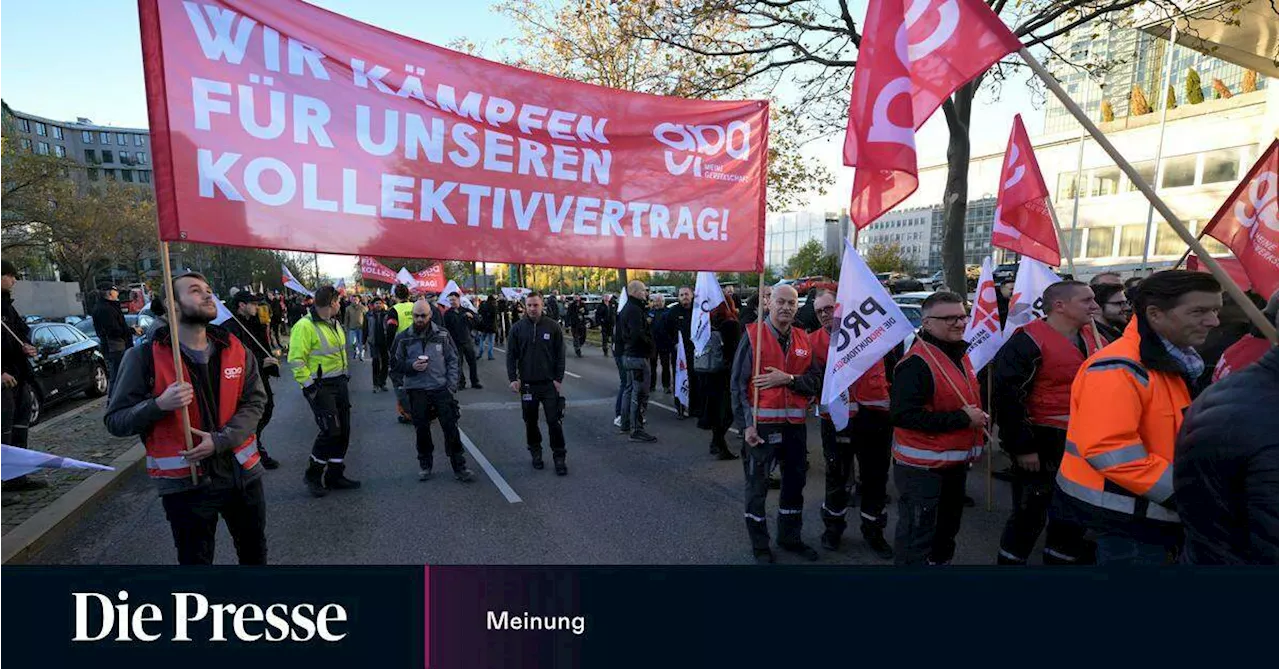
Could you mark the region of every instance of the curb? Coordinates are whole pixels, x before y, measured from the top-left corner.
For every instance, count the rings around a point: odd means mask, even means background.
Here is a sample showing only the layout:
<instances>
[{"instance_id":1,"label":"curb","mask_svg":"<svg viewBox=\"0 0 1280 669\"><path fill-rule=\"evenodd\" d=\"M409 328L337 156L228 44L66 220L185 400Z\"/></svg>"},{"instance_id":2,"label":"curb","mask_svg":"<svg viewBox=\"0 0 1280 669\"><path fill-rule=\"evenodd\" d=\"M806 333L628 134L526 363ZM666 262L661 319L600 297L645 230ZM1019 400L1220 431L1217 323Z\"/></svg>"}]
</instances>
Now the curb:
<instances>
[{"instance_id":1,"label":"curb","mask_svg":"<svg viewBox=\"0 0 1280 669\"><path fill-rule=\"evenodd\" d=\"M99 472L86 479L4 536L1 564L23 564L34 553L61 536L81 517L87 512L93 503L118 486L126 476L141 468L145 458L145 448L140 442L110 463L116 470Z\"/></svg>"}]
</instances>

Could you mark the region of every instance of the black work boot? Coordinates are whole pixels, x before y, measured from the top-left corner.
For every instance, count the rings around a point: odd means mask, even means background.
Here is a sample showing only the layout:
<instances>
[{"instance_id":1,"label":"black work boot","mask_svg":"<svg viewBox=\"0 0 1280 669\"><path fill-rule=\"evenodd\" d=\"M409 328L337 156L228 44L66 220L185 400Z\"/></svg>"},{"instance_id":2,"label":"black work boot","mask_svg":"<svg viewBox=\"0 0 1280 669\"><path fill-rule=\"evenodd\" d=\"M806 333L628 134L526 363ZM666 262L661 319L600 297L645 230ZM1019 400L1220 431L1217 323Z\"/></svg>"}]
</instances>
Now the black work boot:
<instances>
[{"instance_id":1,"label":"black work boot","mask_svg":"<svg viewBox=\"0 0 1280 669\"><path fill-rule=\"evenodd\" d=\"M863 537L868 546L880 559L887 560L892 560L894 555L892 547L885 538L883 532L883 528L877 527L868 529L865 525L862 530Z\"/></svg>"},{"instance_id":2,"label":"black work boot","mask_svg":"<svg viewBox=\"0 0 1280 669\"><path fill-rule=\"evenodd\" d=\"M324 484L323 479L325 471L325 463L321 463L314 460L311 460L304 474L304 481L310 493L315 497L322 497L326 495L328 491Z\"/></svg>"},{"instance_id":3,"label":"black work boot","mask_svg":"<svg viewBox=\"0 0 1280 669\"><path fill-rule=\"evenodd\" d=\"M840 547L842 539L842 535L832 528L828 527L821 536L820 543L824 549L832 551L838 551Z\"/></svg>"},{"instance_id":4,"label":"black work boot","mask_svg":"<svg viewBox=\"0 0 1280 669\"><path fill-rule=\"evenodd\" d=\"M565 476L568 472L564 455L553 455L553 461L555 472L558 476Z\"/></svg>"},{"instance_id":5,"label":"black work boot","mask_svg":"<svg viewBox=\"0 0 1280 669\"><path fill-rule=\"evenodd\" d=\"M260 461L264 468L268 470L274 470L280 468L280 463L275 459L271 457L259 440L257 447L260 455Z\"/></svg>"},{"instance_id":6,"label":"black work boot","mask_svg":"<svg viewBox=\"0 0 1280 669\"><path fill-rule=\"evenodd\" d=\"M778 546L786 551L794 554L808 561L813 562L819 560L819 555L817 551L803 542L785 543L779 542Z\"/></svg>"},{"instance_id":7,"label":"black work boot","mask_svg":"<svg viewBox=\"0 0 1280 669\"><path fill-rule=\"evenodd\" d=\"M465 464L462 464L454 467L454 473L455 479L463 483L470 483L474 482L476 478L474 474Z\"/></svg>"},{"instance_id":8,"label":"black work boot","mask_svg":"<svg viewBox=\"0 0 1280 669\"><path fill-rule=\"evenodd\" d=\"M535 451L531 451L532 463L533 468L537 470L543 470L545 465L542 452L540 449Z\"/></svg>"},{"instance_id":9,"label":"black work boot","mask_svg":"<svg viewBox=\"0 0 1280 669\"><path fill-rule=\"evenodd\" d=\"M345 465L342 463L329 463L325 476L325 483L326 487L332 490L347 490L358 489L362 486L359 481L347 478L345 475Z\"/></svg>"}]
</instances>

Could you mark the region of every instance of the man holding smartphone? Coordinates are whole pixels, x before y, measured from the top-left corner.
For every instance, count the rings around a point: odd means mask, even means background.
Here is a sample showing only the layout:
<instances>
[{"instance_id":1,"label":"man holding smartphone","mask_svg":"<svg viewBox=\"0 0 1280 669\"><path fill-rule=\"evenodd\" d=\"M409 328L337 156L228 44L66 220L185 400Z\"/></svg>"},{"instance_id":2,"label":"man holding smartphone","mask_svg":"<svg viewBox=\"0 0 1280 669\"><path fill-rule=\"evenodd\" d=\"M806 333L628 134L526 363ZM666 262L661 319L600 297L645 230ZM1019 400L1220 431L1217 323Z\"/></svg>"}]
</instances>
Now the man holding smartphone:
<instances>
[{"instance_id":1,"label":"man holding smartphone","mask_svg":"<svg viewBox=\"0 0 1280 669\"><path fill-rule=\"evenodd\" d=\"M424 299L420 299L412 306L412 326L396 335L391 347L391 369L403 377L403 385L416 433L416 447L419 466L419 480L424 481L432 477L434 445L430 428L432 420L438 418L446 441L445 448L456 479L464 483L474 482L475 476L467 467L458 426L460 411L454 395L460 380L460 361L458 351L448 331L432 322L433 307Z\"/></svg>"}]
</instances>

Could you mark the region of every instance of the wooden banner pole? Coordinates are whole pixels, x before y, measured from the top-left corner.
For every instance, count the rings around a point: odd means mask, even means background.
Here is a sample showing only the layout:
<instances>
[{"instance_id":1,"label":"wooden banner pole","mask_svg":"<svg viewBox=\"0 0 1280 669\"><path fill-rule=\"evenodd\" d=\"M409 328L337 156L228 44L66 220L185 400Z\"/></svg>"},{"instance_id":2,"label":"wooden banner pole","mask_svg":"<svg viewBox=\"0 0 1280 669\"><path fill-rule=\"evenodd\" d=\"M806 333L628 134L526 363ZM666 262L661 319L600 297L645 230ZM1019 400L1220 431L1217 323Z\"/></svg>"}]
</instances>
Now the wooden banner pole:
<instances>
[{"instance_id":1,"label":"wooden banner pole","mask_svg":"<svg viewBox=\"0 0 1280 669\"><path fill-rule=\"evenodd\" d=\"M184 368L181 357L181 346L178 333L178 313L179 309L173 290L173 280L168 242L160 241L160 247L165 293L167 317L170 331L173 360L177 384L185 381ZM190 418L188 412L185 407L178 410L182 421L185 450L190 451L193 445L192 440ZM199 480L198 469L196 463L190 463L190 469L192 484L198 484Z\"/></svg>"}]
</instances>

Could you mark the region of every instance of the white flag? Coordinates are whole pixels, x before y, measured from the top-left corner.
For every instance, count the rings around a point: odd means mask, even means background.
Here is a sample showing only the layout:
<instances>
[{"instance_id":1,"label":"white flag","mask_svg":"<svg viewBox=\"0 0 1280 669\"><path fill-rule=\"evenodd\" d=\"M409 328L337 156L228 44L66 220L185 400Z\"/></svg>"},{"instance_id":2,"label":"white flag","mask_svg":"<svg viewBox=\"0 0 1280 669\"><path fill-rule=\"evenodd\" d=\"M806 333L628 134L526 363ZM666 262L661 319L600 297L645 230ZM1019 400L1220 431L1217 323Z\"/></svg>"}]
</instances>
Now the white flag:
<instances>
[{"instance_id":1,"label":"white flag","mask_svg":"<svg viewBox=\"0 0 1280 669\"><path fill-rule=\"evenodd\" d=\"M913 332L912 325L848 240L846 240L834 317L836 327L831 336L824 379L821 402L834 407L842 394L870 368Z\"/></svg>"},{"instance_id":2,"label":"white flag","mask_svg":"<svg viewBox=\"0 0 1280 669\"><path fill-rule=\"evenodd\" d=\"M1060 277L1045 263L1023 255L1020 261L1013 294L1010 298L1010 305L1003 331L1003 338L1006 342L1018 329L1044 316L1042 298L1044 291L1048 286L1061 281Z\"/></svg>"},{"instance_id":3,"label":"white flag","mask_svg":"<svg viewBox=\"0 0 1280 669\"><path fill-rule=\"evenodd\" d=\"M700 272L697 276L694 299L692 337L695 355L701 355L711 338L711 330L710 313L724 302L724 294L713 272Z\"/></svg>"},{"instance_id":4,"label":"white flag","mask_svg":"<svg viewBox=\"0 0 1280 669\"><path fill-rule=\"evenodd\" d=\"M618 301L617 312L620 313L627 302L629 298L625 286L620 293L619 299Z\"/></svg>"},{"instance_id":5,"label":"white flag","mask_svg":"<svg viewBox=\"0 0 1280 669\"><path fill-rule=\"evenodd\" d=\"M516 301L523 300L525 296L526 296L532 292L530 289L522 287L503 287L501 290L505 298L509 300Z\"/></svg>"},{"instance_id":6,"label":"white flag","mask_svg":"<svg viewBox=\"0 0 1280 669\"><path fill-rule=\"evenodd\" d=\"M448 305L448 296L455 292L459 293L460 297L460 305L465 308L475 312L477 311L470 298L458 285L455 280L449 280L442 292L440 296L447 300L443 304Z\"/></svg>"},{"instance_id":7,"label":"white flag","mask_svg":"<svg viewBox=\"0 0 1280 669\"><path fill-rule=\"evenodd\" d=\"M33 472L39 469L74 468L114 471L113 467L97 464L7 445L0 445L0 476L5 482Z\"/></svg>"},{"instance_id":8,"label":"white flag","mask_svg":"<svg viewBox=\"0 0 1280 669\"><path fill-rule=\"evenodd\" d=\"M221 325L228 320L233 319L233 314L222 300L215 295L214 297L217 307L217 315L211 323L214 325Z\"/></svg>"},{"instance_id":9,"label":"white flag","mask_svg":"<svg viewBox=\"0 0 1280 669\"><path fill-rule=\"evenodd\" d=\"M677 332L678 341L675 378L675 390L674 395L687 410L689 404L689 380L688 367L683 340L682 332Z\"/></svg>"},{"instance_id":10,"label":"white flag","mask_svg":"<svg viewBox=\"0 0 1280 669\"><path fill-rule=\"evenodd\" d=\"M417 281L410 272L408 272L407 268L402 267L396 275L397 283L402 284L407 286L411 292L416 290L418 285Z\"/></svg>"},{"instance_id":11,"label":"white flag","mask_svg":"<svg viewBox=\"0 0 1280 669\"><path fill-rule=\"evenodd\" d=\"M287 266L282 265L282 284L287 288L314 298L314 293L309 290L294 277Z\"/></svg>"},{"instance_id":12,"label":"white flag","mask_svg":"<svg viewBox=\"0 0 1280 669\"><path fill-rule=\"evenodd\" d=\"M964 334L964 338L969 344L966 354L975 371L980 370L993 359L1005 341L1000 325L996 286L993 279L993 261L989 255L983 262L969 324Z\"/></svg>"}]
</instances>

